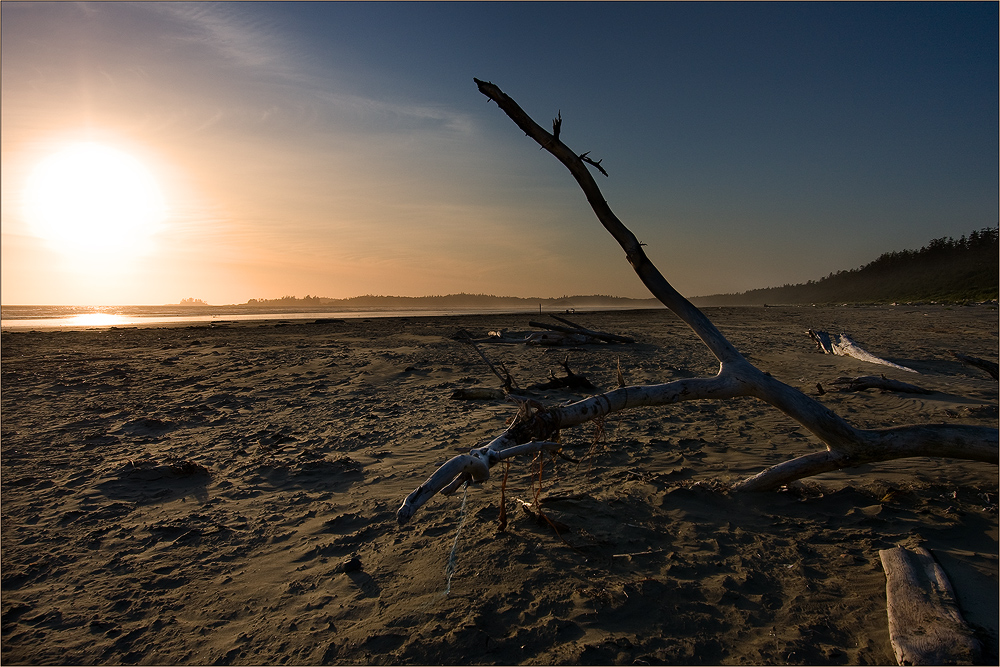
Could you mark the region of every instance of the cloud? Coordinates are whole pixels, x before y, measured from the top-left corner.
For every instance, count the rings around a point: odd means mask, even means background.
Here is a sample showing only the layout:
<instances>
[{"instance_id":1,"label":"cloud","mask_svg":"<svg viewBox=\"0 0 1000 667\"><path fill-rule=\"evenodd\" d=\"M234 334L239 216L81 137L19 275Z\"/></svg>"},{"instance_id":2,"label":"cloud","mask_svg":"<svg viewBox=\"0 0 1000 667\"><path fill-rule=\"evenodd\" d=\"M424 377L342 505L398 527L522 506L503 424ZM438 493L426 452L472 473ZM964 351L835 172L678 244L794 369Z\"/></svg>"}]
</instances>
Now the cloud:
<instances>
[{"instance_id":1,"label":"cloud","mask_svg":"<svg viewBox=\"0 0 1000 667\"><path fill-rule=\"evenodd\" d=\"M447 106L429 101L401 101L392 97L391 87L386 86L387 95L375 97L349 90L336 69L317 67L313 58L275 16L264 12L247 12L244 5L188 3L151 3L143 6L152 19L161 22L161 48L171 43L182 44L187 52L187 67L197 66L200 79L210 81L209 87L198 86L197 93L213 103L200 129L232 122L242 128L252 125L276 129L340 127L357 131L383 133L440 132L468 135L474 127L470 117ZM369 81L380 76L376 71L361 76L355 67L350 75Z\"/></svg>"},{"instance_id":2,"label":"cloud","mask_svg":"<svg viewBox=\"0 0 1000 667\"><path fill-rule=\"evenodd\" d=\"M178 29L174 39L212 51L220 58L240 68L248 68L260 74L272 73L281 74L291 73L285 54L285 50L274 36L274 26L260 19L249 20L250 13L240 11L241 5L224 3L149 3L141 6L152 15L174 22Z\"/></svg>"}]
</instances>

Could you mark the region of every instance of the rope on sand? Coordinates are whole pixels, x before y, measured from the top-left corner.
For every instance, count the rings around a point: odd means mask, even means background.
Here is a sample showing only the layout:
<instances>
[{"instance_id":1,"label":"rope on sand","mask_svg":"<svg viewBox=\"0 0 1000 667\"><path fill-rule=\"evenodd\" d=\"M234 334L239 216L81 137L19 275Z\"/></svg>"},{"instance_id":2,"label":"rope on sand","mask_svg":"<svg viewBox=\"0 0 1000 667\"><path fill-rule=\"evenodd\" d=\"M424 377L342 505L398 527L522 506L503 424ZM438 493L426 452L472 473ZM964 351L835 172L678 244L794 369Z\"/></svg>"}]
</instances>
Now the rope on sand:
<instances>
[{"instance_id":1,"label":"rope on sand","mask_svg":"<svg viewBox=\"0 0 1000 667\"><path fill-rule=\"evenodd\" d=\"M447 584L443 595L446 596L450 593L452 576L455 570L457 548L461 532L464 525L466 514L466 503L469 485L467 481L463 486L464 491L460 513L460 522L458 526L446 569Z\"/></svg>"}]
</instances>

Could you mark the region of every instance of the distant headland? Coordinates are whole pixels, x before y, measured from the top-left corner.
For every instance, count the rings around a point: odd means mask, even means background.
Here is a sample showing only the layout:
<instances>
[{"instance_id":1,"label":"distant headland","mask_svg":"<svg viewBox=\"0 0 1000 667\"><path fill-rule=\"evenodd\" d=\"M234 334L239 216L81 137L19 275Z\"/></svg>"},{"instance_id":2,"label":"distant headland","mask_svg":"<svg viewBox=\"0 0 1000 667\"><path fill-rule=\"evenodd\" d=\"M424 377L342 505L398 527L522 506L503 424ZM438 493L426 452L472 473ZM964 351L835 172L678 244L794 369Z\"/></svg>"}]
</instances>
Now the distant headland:
<instances>
[{"instance_id":1,"label":"distant headland","mask_svg":"<svg viewBox=\"0 0 1000 667\"><path fill-rule=\"evenodd\" d=\"M1000 254L997 228L983 228L959 239L944 237L933 240L918 250L906 250L886 253L860 268L832 273L821 279L804 283L750 290L745 292L694 297L690 299L697 306L828 304L845 303L862 304L922 302L953 303L997 301L1000 290ZM413 297L408 296L366 295L342 299L309 295L303 297L257 298L229 306L249 309L390 310L534 309L540 307L550 310L601 308L639 309L662 307L654 297L641 299L606 295L579 295L554 298L497 296L489 294L458 293L454 294ZM185 298L177 305L188 307L205 307L210 305L200 298Z\"/></svg>"}]
</instances>

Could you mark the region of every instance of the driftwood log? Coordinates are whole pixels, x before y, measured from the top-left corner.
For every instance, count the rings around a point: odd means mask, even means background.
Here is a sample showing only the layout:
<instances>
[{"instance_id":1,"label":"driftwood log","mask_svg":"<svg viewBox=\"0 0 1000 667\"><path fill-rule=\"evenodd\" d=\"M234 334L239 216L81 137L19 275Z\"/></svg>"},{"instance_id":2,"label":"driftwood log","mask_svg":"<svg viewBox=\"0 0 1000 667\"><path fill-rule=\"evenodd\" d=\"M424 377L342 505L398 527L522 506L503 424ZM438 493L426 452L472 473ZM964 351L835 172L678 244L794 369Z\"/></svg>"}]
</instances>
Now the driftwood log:
<instances>
[{"instance_id":1,"label":"driftwood log","mask_svg":"<svg viewBox=\"0 0 1000 667\"><path fill-rule=\"evenodd\" d=\"M539 323L534 321L529 321L529 325L537 328L541 328L565 333L582 335L596 340L614 344L615 343L621 343L628 344L636 342L633 338L610 333L591 330L581 326L564 318L552 314L551 317L561 322L566 326Z\"/></svg>"},{"instance_id":2,"label":"driftwood log","mask_svg":"<svg viewBox=\"0 0 1000 667\"><path fill-rule=\"evenodd\" d=\"M880 358L864 350L845 334L834 334L811 329L806 332L811 336L823 353L841 356L847 356L871 363L889 366L898 369L918 374L918 371Z\"/></svg>"},{"instance_id":3,"label":"driftwood log","mask_svg":"<svg viewBox=\"0 0 1000 667\"><path fill-rule=\"evenodd\" d=\"M925 388L881 376L864 376L852 378L844 377L834 380L829 384L838 387L841 391L852 392L864 391L868 389L874 389L901 393L930 394L934 392Z\"/></svg>"},{"instance_id":4,"label":"driftwood log","mask_svg":"<svg viewBox=\"0 0 1000 667\"><path fill-rule=\"evenodd\" d=\"M977 664L981 651L981 645L965 622L958 608L953 590L945 573L929 551L920 546L911 552L902 546L878 551L886 575L887 610L890 639L898 665L936 665Z\"/></svg>"},{"instance_id":5,"label":"driftwood log","mask_svg":"<svg viewBox=\"0 0 1000 667\"><path fill-rule=\"evenodd\" d=\"M967 365L975 367L985 371L995 380L1000 379L1000 367L997 363L966 355L956 352L952 352L953 356Z\"/></svg>"},{"instance_id":6,"label":"driftwood log","mask_svg":"<svg viewBox=\"0 0 1000 667\"><path fill-rule=\"evenodd\" d=\"M558 377L553 373L550 372L550 377L548 381L531 385L527 388L535 390L546 390L567 388L587 391L597 389L585 376L574 373L569 367L568 358L561 363L565 371L566 375L562 377Z\"/></svg>"},{"instance_id":7,"label":"driftwood log","mask_svg":"<svg viewBox=\"0 0 1000 667\"><path fill-rule=\"evenodd\" d=\"M591 164L607 175L600 162L573 151L558 138L562 118L557 118L551 134L534 122L515 102L492 83L475 79L480 92L496 104L517 126L568 169L584 193L599 221L623 248L627 260L649 291L692 329L720 362L719 372L713 377L683 379L658 385L623 387L564 406L550 408L525 403L511 426L491 441L447 462L405 498L397 512L397 521L404 525L424 503L440 491L453 491L468 481L485 482L492 466L516 453L560 450L556 442L558 430L605 417L612 413L642 406L663 406L688 400L754 397L772 405L816 436L827 450L810 453L771 467L732 486L739 491L771 491L800 478L868 463L915 456L935 456L998 463L998 429L978 426L943 424L902 426L880 429L857 428L819 402L753 366L698 308L676 291L647 257L642 244L611 210L587 167Z\"/></svg>"}]
</instances>

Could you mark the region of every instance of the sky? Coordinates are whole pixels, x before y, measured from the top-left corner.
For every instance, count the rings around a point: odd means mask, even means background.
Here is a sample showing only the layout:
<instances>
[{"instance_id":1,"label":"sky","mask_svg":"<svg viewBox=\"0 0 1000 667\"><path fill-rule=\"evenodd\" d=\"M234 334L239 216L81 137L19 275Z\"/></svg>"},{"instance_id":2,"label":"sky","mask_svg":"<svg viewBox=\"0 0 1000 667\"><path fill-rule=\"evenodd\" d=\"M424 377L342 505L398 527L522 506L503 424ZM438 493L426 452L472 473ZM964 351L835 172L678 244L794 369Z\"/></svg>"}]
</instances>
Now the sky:
<instances>
[{"instance_id":1,"label":"sky","mask_svg":"<svg viewBox=\"0 0 1000 667\"><path fill-rule=\"evenodd\" d=\"M24 3L0 2L2 73L0 303L13 304L165 304L195 297L217 305L284 296L431 295L464 292L540 298L584 294L648 297L617 244L600 226L568 171L538 147L477 90L472 77L494 82L544 127L561 112L563 143L602 162L610 176L595 175L615 214L645 243L648 255L681 294L698 296L815 280L872 261L884 252L919 248L930 240L996 226L998 218L998 3L341 3ZM41 166L83 144L127 157L127 170L88 157L67 177L45 176ZM133 228L101 229L140 172L160 198L124 211L137 217Z\"/></svg>"}]
</instances>

